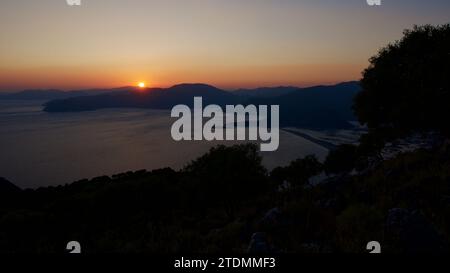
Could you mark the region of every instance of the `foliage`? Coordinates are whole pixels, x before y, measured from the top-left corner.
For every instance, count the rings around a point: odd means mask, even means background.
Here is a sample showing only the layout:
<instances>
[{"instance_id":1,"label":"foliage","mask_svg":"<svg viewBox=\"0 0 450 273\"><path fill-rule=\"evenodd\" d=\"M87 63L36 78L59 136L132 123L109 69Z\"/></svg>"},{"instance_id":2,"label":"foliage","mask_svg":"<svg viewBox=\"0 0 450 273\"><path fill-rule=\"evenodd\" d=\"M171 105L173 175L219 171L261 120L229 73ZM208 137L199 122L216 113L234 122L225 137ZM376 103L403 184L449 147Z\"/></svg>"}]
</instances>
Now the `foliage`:
<instances>
[{"instance_id":1,"label":"foliage","mask_svg":"<svg viewBox=\"0 0 450 273\"><path fill-rule=\"evenodd\" d=\"M320 173L323 167L322 165L314 155L309 155L304 158L298 159L291 162L289 166L285 167L278 167L274 169L271 173L271 178L276 181L286 181L290 183L294 186L303 186L307 183L309 178Z\"/></svg>"},{"instance_id":2,"label":"foliage","mask_svg":"<svg viewBox=\"0 0 450 273\"><path fill-rule=\"evenodd\" d=\"M358 156L357 151L358 153L358 147L354 145L341 145L335 150L330 151L329 155L328 155L324 164L325 166L325 172L329 174L334 174L345 173L350 171L354 168Z\"/></svg>"},{"instance_id":3,"label":"foliage","mask_svg":"<svg viewBox=\"0 0 450 273\"><path fill-rule=\"evenodd\" d=\"M441 121L445 117L450 116L450 76L450 56L449 52L450 44L450 24L439 26L416 26L411 30L406 30L402 39L381 49L378 54L370 59L370 66L365 70L361 81L362 91L356 97L354 105L355 112L361 123L366 124L372 129L389 129L398 134L403 134L412 130L417 131L424 131L437 130L447 134L450 132L449 124Z\"/></svg>"}]
</instances>

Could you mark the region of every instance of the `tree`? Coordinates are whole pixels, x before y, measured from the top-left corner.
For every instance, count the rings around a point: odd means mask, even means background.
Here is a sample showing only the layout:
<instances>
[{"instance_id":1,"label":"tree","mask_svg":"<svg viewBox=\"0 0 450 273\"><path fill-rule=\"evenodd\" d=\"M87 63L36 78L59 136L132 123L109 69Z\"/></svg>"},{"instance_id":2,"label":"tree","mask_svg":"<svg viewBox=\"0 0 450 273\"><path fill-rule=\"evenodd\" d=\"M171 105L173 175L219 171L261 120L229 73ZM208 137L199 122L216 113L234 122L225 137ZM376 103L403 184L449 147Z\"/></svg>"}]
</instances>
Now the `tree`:
<instances>
[{"instance_id":1,"label":"tree","mask_svg":"<svg viewBox=\"0 0 450 273\"><path fill-rule=\"evenodd\" d=\"M274 169L271 173L271 178L280 182L285 180L289 182L294 186L302 186L306 184L311 177L318 174L322 171L323 167L322 165L314 155L308 155L306 157L292 161L289 166L285 167L278 167Z\"/></svg>"},{"instance_id":2,"label":"tree","mask_svg":"<svg viewBox=\"0 0 450 273\"><path fill-rule=\"evenodd\" d=\"M228 216L232 218L237 207L266 191L268 187L268 183L266 175L267 171L262 165L262 159L259 153L257 145L253 144L247 144L228 147L222 145L212 148L209 152L192 162L184 168L183 172L188 176L191 184L194 180L200 198L206 202L205 206L221 206L225 209Z\"/></svg>"},{"instance_id":3,"label":"tree","mask_svg":"<svg viewBox=\"0 0 450 273\"><path fill-rule=\"evenodd\" d=\"M352 170L355 166L358 155L358 147L354 145L344 144L346 145L340 145L337 149L330 151L329 155L328 155L324 164L324 169L327 174L335 174L348 172Z\"/></svg>"},{"instance_id":4,"label":"tree","mask_svg":"<svg viewBox=\"0 0 450 273\"><path fill-rule=\"evenodd\" d=\"M363 73L363 78L361 82L362 90L356 97L354 103L354 110L360 122L367 125L372 130L389 130L397 135L403 134L413 131L439 131L447 135L450 133L450 123L444 121L450 114L450 24L438 26L416 26L411 30L406 30L402 39L383 48L375 56L370 59L370 65Z\"/></svg>"}]
</instances>

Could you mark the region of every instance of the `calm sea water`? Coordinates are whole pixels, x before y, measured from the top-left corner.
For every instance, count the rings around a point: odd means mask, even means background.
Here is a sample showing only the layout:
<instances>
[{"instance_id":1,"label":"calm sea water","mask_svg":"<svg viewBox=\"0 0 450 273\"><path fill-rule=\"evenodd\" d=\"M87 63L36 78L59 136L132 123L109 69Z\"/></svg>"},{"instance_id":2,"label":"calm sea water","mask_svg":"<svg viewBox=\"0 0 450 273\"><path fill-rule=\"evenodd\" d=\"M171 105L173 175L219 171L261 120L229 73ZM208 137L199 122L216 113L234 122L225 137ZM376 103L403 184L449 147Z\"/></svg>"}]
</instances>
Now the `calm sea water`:
<instances>
[{"instance_id":1,"label":"calm sea water","mask_svg":"<svg viewBox=\"0 0 450 273\"><path fill-rule=\"evenodd\" d=\"M85 178L91 178L103 175L110 175L132 170L146 169L150 170L164 167L181 168L190 161L207 152L212 147L219 144L231 145L239 142L176 142L171 139L170 129L174 119L170 119L170 112L140 109L112 109L78 113L46 113L41 111L43 102L9 101L0 101L0 176L23 188L34 188L42 186L57 185L68 183ZM287 164L293 160L313 153L323 160L328 150L301 137L280 131L280 146L278 151L262 153L264 165L269 169Z\"/></svg>"}]
</instances>

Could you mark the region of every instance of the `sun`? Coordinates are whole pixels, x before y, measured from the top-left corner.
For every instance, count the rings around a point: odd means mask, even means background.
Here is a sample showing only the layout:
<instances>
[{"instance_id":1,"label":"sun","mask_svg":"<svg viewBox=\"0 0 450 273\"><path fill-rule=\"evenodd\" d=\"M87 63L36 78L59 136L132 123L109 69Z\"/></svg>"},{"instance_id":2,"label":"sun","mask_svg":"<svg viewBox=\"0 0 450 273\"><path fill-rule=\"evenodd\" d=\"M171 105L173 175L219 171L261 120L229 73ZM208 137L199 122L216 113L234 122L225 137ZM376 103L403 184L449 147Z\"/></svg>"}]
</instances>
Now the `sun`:
<instances>
[{"instance_id":1,"label":"sun","mask_svg":"<svg viewBox=\"0 0 450 273\"><path fill-rule=\"evenodd\" d=\"M146 86L145 82L139 82L138 85L139 88L145 88Z\"/></svg>"}]
</instances>

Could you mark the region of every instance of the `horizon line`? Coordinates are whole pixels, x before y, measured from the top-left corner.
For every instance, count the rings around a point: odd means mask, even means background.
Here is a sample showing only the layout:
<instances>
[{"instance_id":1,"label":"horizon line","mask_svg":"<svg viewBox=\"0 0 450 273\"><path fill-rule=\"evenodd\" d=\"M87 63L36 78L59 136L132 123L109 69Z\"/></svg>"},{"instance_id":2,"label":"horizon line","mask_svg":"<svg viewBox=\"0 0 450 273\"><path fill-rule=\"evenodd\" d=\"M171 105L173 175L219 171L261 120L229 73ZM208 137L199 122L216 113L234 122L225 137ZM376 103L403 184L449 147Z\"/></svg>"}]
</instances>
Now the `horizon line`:
<instances>
[{"instance_id":1,"label":"horizon line","mask_svg":"<svg viewBox=\"0 0 450 273\"><path fill-rule=\"evenodd\" d=\"M361 80L349 80L334 82L327 82L314 84L298 85L287 84L265 85L258 86L252 87L232 87L234 88L226 87L224 88L214 84L198 82L181 82L176 84L159 86L150 86L142 88L136 85L128 85L112 87L92 87L70 88L63 88L51 87L45 88L39 87L33 88L33 87L18 89L10 91L6 89L0 89L0 93L18 93L26 91L50 91L71 92L93 90L121 89L127 88L141 90L158 89L169 89L177 86L184 85L205 85L213 87L221 90L226 91L232 92L242 90L250 90L268 88L296 88L300 89L307 88L325 86L333 86L346 83L357 82Z\"/></svg>"}]
</instances>

